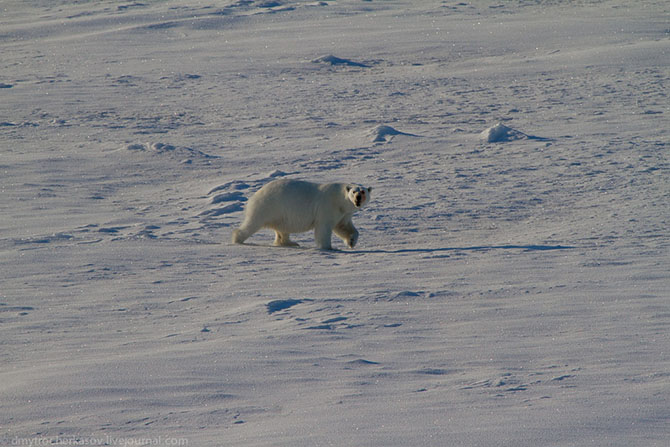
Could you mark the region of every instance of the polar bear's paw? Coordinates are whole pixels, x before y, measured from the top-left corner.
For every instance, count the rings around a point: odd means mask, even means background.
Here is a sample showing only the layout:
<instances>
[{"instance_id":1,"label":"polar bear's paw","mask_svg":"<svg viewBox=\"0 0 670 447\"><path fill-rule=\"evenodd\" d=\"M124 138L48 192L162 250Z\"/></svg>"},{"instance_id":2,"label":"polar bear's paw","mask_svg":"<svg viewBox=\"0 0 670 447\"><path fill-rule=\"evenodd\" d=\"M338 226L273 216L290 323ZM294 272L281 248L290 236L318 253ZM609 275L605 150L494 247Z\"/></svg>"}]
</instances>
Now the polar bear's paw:
<instances>
[{"instance_id":1,"label":"polar bear's paw","mask_svg":"<svg viewBox=\"0 0 670 447\"><path fill-rule=\"evenodd\" d=\"M288 240L290 241L280 242L278 243L276 240L273 244L274 246L287 247L299 247L299 244L293 241L292 241Z\"/></svg>"},{"instance_id":2,"label":"polar bear's paw","mask_svg":"<svg viewBox=\"0 0 670 447\"><path fill-rule=\"evenodd\" d=\"M357 243L359 234L358 233L357 231L351 235L346 242L349 247L353 249Z\"/></svg>"},{"instance_id":3,"label":"polar bear's paw","mask_svg":"<svg viewBox=\"0 0 670 447\"><path fill-rule=\"evenodd\" d=\"M232 243L237 244L241 244L243 243L245 239L240 230L241 229L237 229L233 231L232 236Z\"/></svg>"},{"instance_id":4,"label":"polar bear's paw","mask_svg":"<svg viewBox=\"0 0 670 447\"><path fill-rule=\"evenodd\" d=\"M299 244L291 240L290 239L290 234L286 233L281 233L277 231L276 230L276 235L274 243L275 246L292 247L297 247L300 245Z\"/></svg>"}]
</instances>

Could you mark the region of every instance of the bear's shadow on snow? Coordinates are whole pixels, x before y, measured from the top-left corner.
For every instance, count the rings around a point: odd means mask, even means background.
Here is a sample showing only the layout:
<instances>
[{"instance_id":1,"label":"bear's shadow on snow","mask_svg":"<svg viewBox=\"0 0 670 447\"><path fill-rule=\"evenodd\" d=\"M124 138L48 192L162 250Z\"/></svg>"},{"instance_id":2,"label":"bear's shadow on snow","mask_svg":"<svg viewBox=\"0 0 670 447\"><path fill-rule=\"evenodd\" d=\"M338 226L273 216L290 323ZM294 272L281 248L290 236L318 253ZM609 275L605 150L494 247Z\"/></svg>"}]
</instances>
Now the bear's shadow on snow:
<instances>
[{"instance_id":1,"label":"bear's shadow on snow","mask_svg":"<svg viewBox=\"0 0 670 447\"><path fill-rule=\"evenodd\" d=\"M245 241L244 243L236 245L243 245L255 247L260 247L276 249L312 250L326 254L332 253L351 254L392 254L415 253L428 253L457 252L468 251L483 252L495 250L521 250L525 252L567 250L578 248L574 246L564 245L489 245L465 247L418 248L396 249L380 249L358 250L339 249L334 247L330 250L323 250L313 246L306 245L302 245L287 247L275 246L271 244L264 244Z\"/></svg>"},{"instance_id":2,"label":"bear's shadow on snow","mask_svg":"<svg viewBox=\"0 0 670 447\"><path fill-rule=\"evenodd\" d=\"M391 254L414 253L433 253L448 252L477 251L484 252L494 250L522 250L527 252L538 251L549 251L574 249L574 246L558 245L487 245L483 246L459 247L425 248L413 248L389 250L385 249L357 250L346 251L346 253L359 254Z\"/></svg>"}]
</instances>

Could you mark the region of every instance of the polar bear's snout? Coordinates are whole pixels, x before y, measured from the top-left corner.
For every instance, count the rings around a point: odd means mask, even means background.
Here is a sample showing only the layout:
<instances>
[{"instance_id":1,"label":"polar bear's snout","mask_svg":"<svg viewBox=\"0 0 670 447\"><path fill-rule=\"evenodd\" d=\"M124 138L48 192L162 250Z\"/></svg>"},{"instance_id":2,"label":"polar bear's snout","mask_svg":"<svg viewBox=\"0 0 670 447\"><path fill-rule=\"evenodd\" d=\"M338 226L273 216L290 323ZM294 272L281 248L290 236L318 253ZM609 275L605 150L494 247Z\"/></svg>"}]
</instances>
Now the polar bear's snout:
<instances>
[{"instance_id":1,"label":"polar bear's snout","mask_svg":"<svg viewBox=\"0 0 670 447\"><path fill-rule=\"evenodd\" d=\"M365 193L363 192L356 192L355 194L354 192L355 205L358 207L360 207L361 203L365 201Z\"/></svg>"}]
</instances>

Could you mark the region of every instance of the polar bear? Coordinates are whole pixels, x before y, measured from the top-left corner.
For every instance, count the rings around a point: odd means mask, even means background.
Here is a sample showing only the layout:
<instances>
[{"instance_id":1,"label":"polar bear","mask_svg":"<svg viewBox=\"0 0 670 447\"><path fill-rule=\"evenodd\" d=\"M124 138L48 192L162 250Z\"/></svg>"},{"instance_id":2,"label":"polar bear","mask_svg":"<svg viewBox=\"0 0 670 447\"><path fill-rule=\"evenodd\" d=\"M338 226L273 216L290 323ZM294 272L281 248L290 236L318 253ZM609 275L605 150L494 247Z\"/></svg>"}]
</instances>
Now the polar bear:
<instances>
[{"instance_id":1,"label":"polar bear","mask_svg":"<svg viewBox=\"0 0 670 447\"><path fill-rule=\"evenodd\" d=\"M372 188L366 188L359 185L340 183L331 183L321 184L291 179L278 179L267 183L250 198L245 210L245 217L241 226L233 232L232 243L242 243L253 234L263 228L273 229L276 234L274 246L297 246L298 244L290 240L290 234L304 232L314 229L316 244L321 249L331 250L331 236L333 232L351 248L356 245L359 233L352 223L352 214L369 202Z\"/></svg>"}]
</instances>

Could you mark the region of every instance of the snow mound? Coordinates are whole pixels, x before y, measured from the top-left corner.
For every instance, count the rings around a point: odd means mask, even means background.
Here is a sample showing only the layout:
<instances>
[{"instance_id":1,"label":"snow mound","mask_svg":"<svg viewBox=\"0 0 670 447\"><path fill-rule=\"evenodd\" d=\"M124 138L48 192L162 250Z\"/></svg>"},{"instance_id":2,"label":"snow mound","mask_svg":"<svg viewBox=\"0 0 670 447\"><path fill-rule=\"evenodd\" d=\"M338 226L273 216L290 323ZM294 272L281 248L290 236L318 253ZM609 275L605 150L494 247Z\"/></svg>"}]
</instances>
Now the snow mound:
<instances>
[{"instance_id":1,"label":"snow mound","mask_svg":"<svg viewBox=\"0 0 670 447\"><path fill-rule=\"evenodd\" d=\"M294 306L303 302L302 300L294 299L285 299L281 300L273 300L266 304L268 314L270 314L284 310Z\"/></svg>"},{"instance_id":2,"label":"snow mound","mask_svg":"<svg viewBox=\"0 0 670 447\"><path fill-rule=\"evenodd\" d=\"M282 177L288 175L286 172L276 169L267 174L268 179L269 178L273 178Z\"/></svg>"},{"instance_id":3,"label":"snow mound","mask_svg":"<svg viewBox=\"0 0 670 447\"><path fill-rule=\"evenodd\" d=\"M333 55L328 55L321 57L314 60L311 62L318 63L326 63L332 65L342 65L354 67L359 67L368 68L369 66L365 64L353 61L348 59L344 59L337 57Z\"/></svg>"},{"instance_id":4,"label":"snow mound","mask_svg":"<svg viewBox=\"0 0 670 447\"><path fill-rule=\"evenodd\" d=\"M505 142L529 138L529 136L524 133L504 125L501 123L496 124L496 125L485 130L480 134L480 138L485 141L490 143L495 142Z\"/></svg>"},{"instance_id":5,"label":"snow mound","mask_svg":"<svg viewBox=\"0 0 670 447\"><path fill-rule=\"evenodd\" d=\"M201 217L216 217L221 216L226 214L235 213L243 210L242 204L238 202L232 203L218 208L205 210L198 215Z\"/></svg>"},{"instance_id":6,"label":"snow mound","mask_svg":"<svg viewBox=\"0 0 670 447\"><path fill-rule=\"evenodd\" d=\"M391 141L395 136L400 135L416 137L419 136L409 133L401 132L390 126L386 125L378 125L369 131L369 136L372 142L377 143L387 143Z\"/></svg>"},{"instance_id":7,"label":"snow mound","mask_svg":"<svg viewBox=\"0 0 670 447\"><path fill-rule=\"evenodd\" d=\"M243 193L240 191L235 191L216 195L210 199L210 204L216 204L224 202L234 202L236 201L243 202L247 200Z\"/></svg>"}]
</instances>

